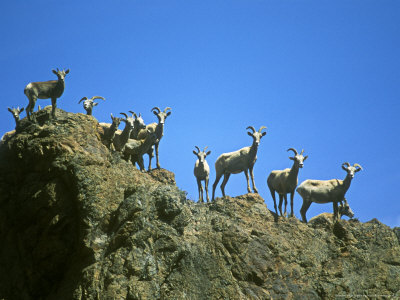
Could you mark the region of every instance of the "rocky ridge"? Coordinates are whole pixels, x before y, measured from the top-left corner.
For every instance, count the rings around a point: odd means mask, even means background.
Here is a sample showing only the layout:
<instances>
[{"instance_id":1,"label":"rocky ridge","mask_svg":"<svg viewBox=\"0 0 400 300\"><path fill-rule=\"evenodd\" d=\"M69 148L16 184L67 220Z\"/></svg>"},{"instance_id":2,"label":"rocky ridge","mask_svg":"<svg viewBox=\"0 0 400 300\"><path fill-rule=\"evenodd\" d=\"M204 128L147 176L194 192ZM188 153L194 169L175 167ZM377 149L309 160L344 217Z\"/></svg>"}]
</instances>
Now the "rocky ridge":
<instances>
[{"instance_id":1,"label":"rocky ridge","mask_svg":"<svg viewBox=\"0 0 400 300\"><path fill-rule=\"evenodd\" d=\"M143 174L103 145L100 136L101 129L94 117L57 110L58 120L48 123L49 110L37 112L38 126L23 120L17 134L0 146L0 299L265 299L329 299L346 298L387 299L400 297L400 228L392 229L375 219L365 223L354 220L333 223L329 217L321 216L305 224L294 218L277 220L258 194L248 194L236 197L218 198L211 204L197 203L186 199L185 193L177 188L173 173L162 169Z\"/></svg>"}]
</instances>

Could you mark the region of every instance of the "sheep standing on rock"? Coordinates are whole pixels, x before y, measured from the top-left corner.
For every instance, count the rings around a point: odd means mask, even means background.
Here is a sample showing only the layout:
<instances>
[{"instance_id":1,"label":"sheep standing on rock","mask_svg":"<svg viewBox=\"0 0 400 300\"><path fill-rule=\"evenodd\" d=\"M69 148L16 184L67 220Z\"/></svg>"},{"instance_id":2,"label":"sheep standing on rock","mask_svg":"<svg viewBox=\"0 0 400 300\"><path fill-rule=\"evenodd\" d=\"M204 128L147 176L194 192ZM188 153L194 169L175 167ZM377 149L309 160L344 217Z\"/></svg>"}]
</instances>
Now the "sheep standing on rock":
<instances>
[{"instance_id":1,"label":"sheep standing on rock","mask_svg":"<svg viewBox=\"0 0 400 300\"><path fill-rule=\"evenodd\" d=\"M159 107L154 107L151 111L156 115L158 119L158 123L152 123L146 126L146 128L139 131L137 138L138 139L143 139L145 138L147 134L147 130L151 130L153 132L157 135L157 141L154 145L155 150L156 154L156 165L158 169L162 167L160 167L159 158L159 143L161 139L163 136L164 124L166 119L171 113L171 108L170 107L166 107L162 112ZM147 153L149 157L149 164L148 169L150 172L151 168L151 161L154 156L153 152L153 148L151 147Z\"/></svg>"},{"instance_id":2,"label":"sheep standing on rock","mask_svg":"<svg viewBox=\"0 0 400 300\"><path fill-rule=\"evenodd\" d=\"M93 101L96 99L101 99L105 101L105 98L104 98L100 96L94 96L91 98L83 97L78 103L78 104L82 102L83 100L83 107L85 110L87 115L92 115L92 113L93 107L98 105L98 103Z\"/></svg>"},{"instance_id":3,"label":"sheep standing on rock","mask_svg":"<svg viewBox=\"0 0 400 300\"><path fill-rule=\"evenodd\" d=\"M350 186L351 182L354 177L355 173L361 171L362 167L358 164L354 164L352 167L348 162L342 164L343 171L344 169L347 173L347 174L344 180L333 179L331 180L307 180L301 183L297 189L297 191L303 199L303 204L300 211L302 218L303 222L307 223L306 213L312 202L323 204L326 203L333 202L334 218L336 221L338 218L338 202L341 202L345 197L345 195Z\"/></svg>"},{"instance_id":4,"label":"sheep standing on rock","mask_svg":"<svg viewBox=\"0 0 400 300\"><path fill-rule=\"evenodd\" d=\"M54 120L56 118L55 114L57 97L58 98L64 93L65 83L64 81L65 77L69 72L69 68L66 71L57 69L57 71L53 70L52 71L58 78L58 80L54 80L42 82L32 82L27 85L24 90L25 95L29 98L29 103L26 108L27 118L31 121L35 121L33 114L34 107L37 99L46 99L51 98L52 106L52 111L51 116Z\"/></svg>"},{"instance_id":5,"label":"sheep standing on rock","mask_svg":"<svg viewBox=\"0 0 400 300\"><path fill-rule=\"evenodd\" d=\"M247 189L250 194L251 192L249 181L248 171L250 171L251 178L254 192L259 193L255 186L253 171L254 165L257 159L257 152L260 141L262 137L266 135L266 132L260 132L266 127L264 126L260 127L258 133L252 125L246 128L251 130L253 132L247 132L249 136L253 137L253 142L251 146L245 147L241 149L234 152L226 153L219 156L215 164L216 174L216 178L213 186L212 201L214 201L215 191L217 185L222 175L224 175L223 181L221 185L221 189L223 197L225 197L224 189L227 182L231 174L235 174L243 172L245 173L247 181Z\"/></svg>"},{"instance_id":6,"label":"sheep standing on rock","mask_svg":"<svg viewBox=\"0 0 400 300\"><path fill-rule=\"evenodd\" d=\"M198 187L199 196L199 200L200 202L204 202L203 197L203 189L201 181L205 181L206 200L209 202L208 188L210 169L208 164L206 160L206 157L211 154L211 151L205 152L208 147L205 147L203 151L200 151L199 147L195 146L197 150L197 152L193 150L193 152L197 157L198 158L195 164L194 170L194 174L196 178Z\"/></svg>"},{"instance_id":7,"label":"sheep standing on rock","mask_svg":"<svg viewBox=\"0 0 400 300\"><path fill-rule=\"evenodd\" d=\"M276 214L278 215L275 194L275 190L279 195L279 211L281 216L284 215L286 216L287 200L287 194L290 193L291 217L295 216L294 215L293 208L293 202L295 190L298 183L298 176L299 168L303 168L303 163L309 156L303 156L304 151L303 149L299 155L295 148L291 148L286 151L294 151L294 157L289 157L289 159L294 160L293 164L291 168L287 168L283 170L276 170L272 171L268 177L267 182L270 192L274 202L274 206ZM284 198L285 204L284 214L282 214L282 202Z\"/></svg>"},{"instance_id":8,"label":"sheep standing on rock","mask_svg":"<svg viewBox=\"0 0 400 300\"><path fill-rule=\"evenodd\" d=\"M99 123L103 130L102 138L103 142L108 149L110 150L114 150L113 142L114 138L122 119L118 117L114 117L112 113L111 112L111 117L112 123Z\"/></svg>"}]
</instances>

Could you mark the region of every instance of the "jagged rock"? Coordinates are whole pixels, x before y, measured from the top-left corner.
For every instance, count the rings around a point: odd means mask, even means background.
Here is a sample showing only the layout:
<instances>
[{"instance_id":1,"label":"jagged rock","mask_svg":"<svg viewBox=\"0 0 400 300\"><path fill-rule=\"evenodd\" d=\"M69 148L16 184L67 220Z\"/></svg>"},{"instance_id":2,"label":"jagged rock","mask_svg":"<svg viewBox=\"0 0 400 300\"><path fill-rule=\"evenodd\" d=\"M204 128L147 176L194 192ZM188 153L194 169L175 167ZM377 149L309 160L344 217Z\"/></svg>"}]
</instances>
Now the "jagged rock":
<instances>
[{"instance_id":1,"label":"jagged rock","mask_svg":"<svg viewBox=\"0 0 400 300\"><path fill-rule=\"evenodd\" d=\"M365 223L354 220L344 220L334 223L324 217L305 224L294 218L276 218L267 208L262 198L257 194L220 198L209 204L186 200L185 193L176 187L174 175L166 170L155 170L144 174L101 144L98 124L95 118L81 114L73 114L57 110L57 121L48 123L49 110L38 111L38 126L23 120L19 132L0 147L0 299L222 299L326 299L370 297L378 296L400 297L400 259L399 228L392 229L376 220Z\"/></svg>"}]
</instances>

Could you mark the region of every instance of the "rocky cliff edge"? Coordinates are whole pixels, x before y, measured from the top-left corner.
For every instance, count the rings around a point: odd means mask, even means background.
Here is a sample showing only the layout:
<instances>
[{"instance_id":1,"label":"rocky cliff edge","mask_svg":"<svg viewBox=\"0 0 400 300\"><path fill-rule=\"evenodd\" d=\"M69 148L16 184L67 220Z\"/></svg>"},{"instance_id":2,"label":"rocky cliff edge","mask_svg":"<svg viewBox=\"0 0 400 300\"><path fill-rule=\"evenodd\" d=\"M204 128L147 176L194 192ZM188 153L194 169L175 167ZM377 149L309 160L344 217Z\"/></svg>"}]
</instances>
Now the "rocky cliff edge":
<instances>
[{"instance_id":1,"label":"rocky cliff edge","mask_svg":"<svg viewBox=\"0 0 400 300\"><path fill-rule=\"evenodd\" d=\"M185 193L176 187L173 173L163 169L142 173L103 146L100 139L101 130L96 119L90 116L57 111L58 119L51 123L47 122L49 111L43 110L37 113L39 124L35 125L23 120L17 134L0 146L0 299L219 299L335 299L344 298L387 299L400 297L400 228L392 229L376 220L365 223L354 220L335 222L322 215L306 225L295 218L276 220L258 194L248 194L232 198L219 198L211 204L196 203L186 199Z\"/></svg>"}]
</instances>

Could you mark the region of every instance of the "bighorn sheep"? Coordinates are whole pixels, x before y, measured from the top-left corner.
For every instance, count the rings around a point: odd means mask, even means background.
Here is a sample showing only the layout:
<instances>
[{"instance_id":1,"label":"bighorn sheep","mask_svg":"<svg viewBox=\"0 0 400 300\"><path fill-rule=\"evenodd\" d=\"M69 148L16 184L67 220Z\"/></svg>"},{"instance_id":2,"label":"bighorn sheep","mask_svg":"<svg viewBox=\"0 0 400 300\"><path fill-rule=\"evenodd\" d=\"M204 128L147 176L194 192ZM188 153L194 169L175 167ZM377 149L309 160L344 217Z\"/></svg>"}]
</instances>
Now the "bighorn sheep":
<instances>
[{"instance_id":1,"label":"bighorn sheep","mask_svg":"<svg viewBox=\"0 0 400 300\"><path fill-rule=\"evenodd\" d=\"M8 111L11 112L15 120L16 125L15 130L10 131L5 133L2 137L0 141L0 145L4 143L13 136L15 135L17 129L18 129L20 122L20 114L24 109L25 108L21 108L21 110L18 106L17 108L8 108Z\"/></svg>"},{"instance_id":2,"label":"bighorn sheep","mask_svg":"<svg viewBox=\"0 0 400 300\"><path fill-rule=\"evenodd\" d=\"M133 166L137 162L141 171L144 172L145 170L143 160L143 155L148 152L148 150L153 144L157 142L158 139L156 133L153 132L149 129L148 128L146 137L143 139L138 140L134 139L128 139L127 143L126 143L123 152L124 150L124 154L129 160L129 156Z\"/></svg>"},{"instance_id":3,"label":"bighorn sheep","mask_svg":"<svg viewBox=\"0 0 400 300\"><path fill-rule=\"evenodd\" d=\"M20 123L20 115L24 110L24 108L21 108L21 110L18 106L17 108L8 108L8 111L13 115L16 125L15 129L17 129L19 127Z\"/></svg>"},{"instance_id":4,"label":"bighorn sheep","mask_svg":"<svg viewBox=\"0 0 400 300\"><path fill-rule=\"evenodd\" d=\"M304 151L303 149L299 155L295 148L290 148L286 151L294 151L294 157L289 157L289 159L294 160L293 164L291 168L287 168L283 170L275 170L270 173L268 177L267 182L270 192L274 202L274 206L276 214L278 215L275 194L275 190L279 195L279 212L282 217L282 202L284 198L285 204L284 215L286 215L287 199L287 194L290 193L291 215L293 218L293 200L296 187L298 183L298 176L299 168L303 168L303 163L309 156L303 156Z\"/></svg>"},{"instance_id":5,"label":"bighorn sheep","mask_svg":"<svg viewBox=\"0 0 400 300\"><path fill-rule=\"evenodd\" d=\"M199 147L195 146L197 150L197 152L193 150L193 152L197 157L198 158L195 164L194 170L194 174L196 178L198 187L199 197L199 201L204 202L203 199L203 189L201 181L205 180L205 184L206 198L208 203L209 201L208 188L210 169L208 164L206 160L206 157L211 154L211 151L205 152L208 147L205 147L203 151L200 150Z\"/></svg>"},{"instance_id":6,"label":"bighorn sheep","mask_svg":"<svg viewBox=\"0 0 400 300\"><path fill-rule=\"evenodd\" d=\"M65 70L67 71L57 69L57 71L53 70L51 71L58 76L58 80L54 80L42 82L32 82L27 85L24 90L25 95L29 98L29 103L26 108L27 118L31 121L33 115L33 120L35 120L33 113L34 107L37 99L46 99L51 98L52 104L52 111L51 116L55 119L56 102L59 97L63 94L65 86L65 81L64 83L65 76L69 73L69 69Z\"/></svg>"},{"instance_id":7,"label":"bighorn sheep","mask_svg":"<svg viewBox=\"0 0 400 300\"><path fill-rule=\"evenodd\" d=\"M98 105L98 103L93 101L96 99L100 99L104 100L106 99L100 96L94 96L91 98L83 97L78 103L78 104L84 101L83 103L83 107L85 110L87 115L92 115L92 113L93 107Z\"/></svg>"},{"instance_id":8,"label":"bighorn sheep","mask_svg":"<svg viewBox=\"0 0 400 300\"><path fill-rule=\"evenodd\" d=\"M159 107L154 107L151 111L156 115L158 119L158 123L152 123L146 126L146 130L142 129L138 134L137 139L144 139L147 134L147 129L149 129L157 135L157 139L158 141L154 144L156 155L156 164L157 168L160 168L159 157L159 153L158 149L159 147L159 143L163 135L164 124L166 119L171 113L171 108L170 107L166 107L162 112ZM151 147L147 153L149 156L149 165L148 169L150 172L151 168L151 160L154 155L153 154L153 148Z\"/></svg>"},{"instance_id":9,"label":"bighorn sheep","mask_svg":"<svg viewBox=\"0 0 400 300\"><path fill-rule=\"evenodd\" d=\"M248 171L250 171L251 178L254 192L259 193L255 186L254 180L253 169L255 163L257 159L257 152L260 141L262 137L266 135L266 132L260 132L267 127L263 126L257 132L252 125L245 129L251 129L253 132L247 132L249 136L253 137L253 142L251 146L243 148L234 152L226 153L220 155L215 163L216 174L216 178L213 186L212 201L214 201L215 190L218 183L222 175L224 175L223 181L221 185L221 189L223 197L225 197L224 189L227 182L231 174L236 174L244 171L247 181L247 189L250 194L251 191L249 181Z\"/></svg>"},{"instance_id":10,"label":"bighorn sheep","mask_svg":"<svg viewBox=\"0 0 400 300\"><path fill-rule=\"evenodd\" d=\"M344 169L347 173L347 174L344 180L333 179L331 180L307 180L301 183L297 189L297 191L303 199L303 204L300 211L302 218L303 222L307 223L306 213L312 202L323 204L326 203L333 202L334 218L337 219L338 217L338 202L342 201L346 193L350 186L352 180L356 172L362 171L362 167L358 164L354 164L352 167L348 162L342 164L343 171Z\"/></svg>"},{"instance_id":11,"label":"bighorn sheep","mask_svg":"<svg viewBox=\"0 0 400 300\"><path fill-rule=\"evenodd\" d=\"M132 111L128 111L132 114L132 117L134 117L134 127L132 131L131 130L130 138L133 139L138 139L138 135L140 131L141 130L146 128L146 126L142 117L141 118L141 114L138 115Z\"/></svg>"},{"instance_id":12,"label":"bighorn sheep","mask_svg":"<svg viewBox=\"0 0 400 300\"><path fill-rule=\"evenodd\" d=\"M103 130L103 132L102 136L103 142L108 149L111 150L115 147L113 147L113 142L114 138L122 119L118 117L114 117L112 113L111 112L111 117L112 123L99 123Z\"/></svg>"},{"instance_id":13,"label":"bighorn sheep","mask_svg":"<svg viewBox=\"0 0 400 300\"><path fill-rule=\"evenodd\" d=\"M125 124L125 126L122 132L117 131L114 137L113 142L114 147L116 151L120 151L123 152L123 149L129 138L132 130L133 130L134 126L134 120L132 117L128 117L126 113L119 113L126 117L121 119Z\"/></svg>"}]
</instances>

